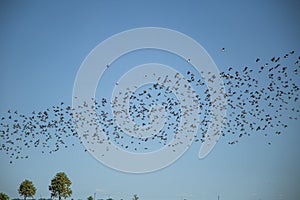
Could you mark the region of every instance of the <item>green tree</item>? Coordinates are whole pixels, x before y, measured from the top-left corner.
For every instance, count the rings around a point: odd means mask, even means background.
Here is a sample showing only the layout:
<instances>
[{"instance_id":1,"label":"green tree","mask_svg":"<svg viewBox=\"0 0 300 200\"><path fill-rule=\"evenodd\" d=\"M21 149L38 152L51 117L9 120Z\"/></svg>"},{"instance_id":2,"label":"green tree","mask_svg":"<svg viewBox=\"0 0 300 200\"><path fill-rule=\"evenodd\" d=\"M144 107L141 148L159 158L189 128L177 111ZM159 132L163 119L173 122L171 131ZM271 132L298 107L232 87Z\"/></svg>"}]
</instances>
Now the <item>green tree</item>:
<instances>
[{"instance_id":1,"label":"green tree","mask_svg":"<svg viewBox=\"0 0 300 200\"><path fill-rule=\"evenodd\" d=\"M94 197L90 196L86 199L89 200L93 200L93 198Z\"/></svg>"},{"instance_id":2,"label":"green tree","mask_svg":"<svg viewBox=\"0 0 300 200\"><path fill-rule=\"evenodd\" d=\"M134 193L133 200L138 200L139 198L136 193L135 195Z\"/></svg>"},{"instance_id":3,"label":"green tree","mask_svg":"<svg viewBox=\"0 0 300 200\"><path fill-rule=\"evenodd\" d=\"M72 189L71 191L70 186L72 184L70 180L64 172L58 172L55 177L51 180L51 186L50 184L49 189L51 192L51 198L53 197L57 197L61 200L62 196L65 200L68 197L70 197L72 193Z\"/></svg>"},{"instance_id":4,"label":"green tree","mask_svg":"<svg viewBox=\"0 0 300 200\"><path fill-rule=\"evenodd\" d=\"M3 193L0 193L0 200L9 200L9 196Z\"/></svg>"},{"instance_id":5,"label":"green tree","mask_svg":"<svg viewBox=\"0 0 300 200\"><path fill-rule=\"evenodd\" d=\"M21 196L24 196L24 199L26 200L27 197L33 197L35 195L36 191L36 189L32 182L28 180L26 180L22 182L19 187L18 191Z\"/></svg>"}]
</instances>

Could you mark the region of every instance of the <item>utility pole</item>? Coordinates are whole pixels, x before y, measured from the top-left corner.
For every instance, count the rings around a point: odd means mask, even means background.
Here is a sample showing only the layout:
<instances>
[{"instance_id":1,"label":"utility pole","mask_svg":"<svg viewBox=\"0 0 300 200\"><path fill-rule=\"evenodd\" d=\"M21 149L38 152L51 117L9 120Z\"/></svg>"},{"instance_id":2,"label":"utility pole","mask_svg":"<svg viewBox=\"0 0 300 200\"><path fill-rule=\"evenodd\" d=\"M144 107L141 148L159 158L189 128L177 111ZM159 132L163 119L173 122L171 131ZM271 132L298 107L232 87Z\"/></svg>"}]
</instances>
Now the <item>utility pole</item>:
<instances>
[{"instance_id":1,"label":"utility pole","mask_svg":"<svg viewBox=\"0 0 300 200\"><path fill-rule=\"evenodd\" d=\"M94 192L94 200L96 200L96 192Z\"/></svg>"},{"instance_id":2,"label":"utility pole","mask_svg":"<svg viewBox=\"0 0 300 200\"><path fill-rule=\"evenodd\" d=\"M220 200L220 196L218 194L218 200Z\"/></svg>"}]
</instances>

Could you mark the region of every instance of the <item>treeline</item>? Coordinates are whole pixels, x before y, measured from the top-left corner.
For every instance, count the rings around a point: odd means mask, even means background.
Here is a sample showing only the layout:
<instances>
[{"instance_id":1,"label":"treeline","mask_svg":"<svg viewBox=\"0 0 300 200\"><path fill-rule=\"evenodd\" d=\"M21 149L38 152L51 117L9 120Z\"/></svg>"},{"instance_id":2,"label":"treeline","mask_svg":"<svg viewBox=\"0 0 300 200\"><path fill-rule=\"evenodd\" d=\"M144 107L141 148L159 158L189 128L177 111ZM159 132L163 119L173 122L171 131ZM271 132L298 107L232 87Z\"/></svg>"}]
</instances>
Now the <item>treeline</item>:
<instances>
[{"instance_id":1,"label":"treeline","mask_svg":"<svg viewBox=\"0 0 300 200\"><path fill-rule=\"evenodd\" d=\"M44 199L40 198L39 200L51 200L54 198L58 197L59 200L62 198L66 199L66 198L71 196L72 192L71 188L70 187L72 183L65 173L64 172L60 172L55 175L55 176L51 181L51 183L48 188L51 193L51 198L49 199ZM25 200L29 200L28 198L32 198L31 200L33 200L34 195L35 195L37 190L32 181L26 179L19 185L18 192L23 198ZM0 200L9 200L9 196L4 193L0 193ZM20 200L16 198L12 200Z\"/></svg>"},{"instance_id":2,"label":"treeline","mask_svg":"<svg viewBox=\"0 0 300 200\"><path fill-rule=\"evenodd\" d=\"M64 172L60 172L55 175L55 176L51 181L51 183L48 188L51 194L51 198L45 199L47 198L39 198L38 200L53 200L54 198L58 198L58 200L60 200L63 198L65 199L72 196L72 191L70 187L72 183L65 173ZM22 200L37 200L35 199L33 198L36 193L37 190L32 181L26 179L19 185L18 192L23 198ZM8 200L10 199L8 195L4 193L0 192L0 200ZM135 194L132 199L133 200L139 200L139 197ZM95 199L91 196L90 196L86 199L89 200L93 200ZM12 199L13 200L20 200L22 199L16 198ZM114 200L111 198L109 198L105 200ZM99 200L103 200L105 199L101 199Z\"/></svg>"}]
</instances>

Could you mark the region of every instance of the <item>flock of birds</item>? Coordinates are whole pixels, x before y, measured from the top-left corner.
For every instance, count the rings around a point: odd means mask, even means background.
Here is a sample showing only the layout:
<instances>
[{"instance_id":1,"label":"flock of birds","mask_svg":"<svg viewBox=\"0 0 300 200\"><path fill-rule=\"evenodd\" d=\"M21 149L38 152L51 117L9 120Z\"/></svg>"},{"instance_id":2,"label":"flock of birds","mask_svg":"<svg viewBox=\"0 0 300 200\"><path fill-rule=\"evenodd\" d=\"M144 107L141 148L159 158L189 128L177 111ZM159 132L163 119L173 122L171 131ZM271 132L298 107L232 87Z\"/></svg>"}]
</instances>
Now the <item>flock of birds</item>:
<instances>
[{"instance_id":1,"label":"flock of birds","mask_svg":"<svg viewBox=\"0 0 300 200\"><path fill-rule=\"evenodd\" d=\"M165 111L167 119L164 126L158 133L146 138L137 138L127 135L121 127L116 124L111 108L112 103L110 99L100 97L100 101L94 100L92 105L85 103L75 109L63 102L42 111L35 111L25 115L16 110L9 110L0 117L0 150L6 153L10 158L11 163L16 159L25 159L29 157L28 149L39 149L43 154L47 153L51 154L62 149L81 143L84 137L88 137L88 133L80 136L77 130L84 118L84 113L90 109L96 111L96 117L91 123L100 124L99 128L106 134L107 139L116 145L126 150L140 152L149 152L154 149L168 144L179 130L178 125L183 114L180 103L170 88L164 87L160 84L151 84L138 89L129 97L129 115L136 124L144 127L152 123L149 114L152 106L160 103ZM299 106L299 84L300 56L296 56L295 52L291 51L281 57L274 57L265 62L258 58L254 61L254 66L246 66L239 68L229 67L219 74L225 85L227 105L227 115L220 135L230 138L229 144L235 144L245 136L258 133L267 136L271 134L280 135L288 126L289 120L298 120L300 115ZM186 79L197 92L196 96L199 108L198 131L193 141L199 142L204 141L207 129L212 120L211 95L201 75L189 69L185 75ZM99 138L95 132L93 139L101 145ZM222 53L226 50L222 48ZM74 119L78 120L75 124Z\"/></svg>"},{"instance_id":2,"label":"flock of birds","mask_svg":"<svg viewBox=\"0 0 300 200\"><path fill-rule=\"evenodd\" d=\"M227 97L227 103L229 110L229 114L223 134L229 133L236 134L236 139L230 143L232 144L237 143L238 139L246 135L250 136L251 133L256 132L260 132L266 136L271 133L278 135L282 133L284 129L288 127L288 120L299 120L299 83L300 79L299 74L300 66L299 64L300 56L296 57L294 50L281 57L272 57L269 61L264 63L258 57L255 62L259 65L255 67L249 67L245 66L241 71L235 70L231 67L229 67L227 72L222 72L221 74L227 89L226 93ZM286 65L285 63L289 58L294 59L290 65Z\"/></svg>"}]
</instances>

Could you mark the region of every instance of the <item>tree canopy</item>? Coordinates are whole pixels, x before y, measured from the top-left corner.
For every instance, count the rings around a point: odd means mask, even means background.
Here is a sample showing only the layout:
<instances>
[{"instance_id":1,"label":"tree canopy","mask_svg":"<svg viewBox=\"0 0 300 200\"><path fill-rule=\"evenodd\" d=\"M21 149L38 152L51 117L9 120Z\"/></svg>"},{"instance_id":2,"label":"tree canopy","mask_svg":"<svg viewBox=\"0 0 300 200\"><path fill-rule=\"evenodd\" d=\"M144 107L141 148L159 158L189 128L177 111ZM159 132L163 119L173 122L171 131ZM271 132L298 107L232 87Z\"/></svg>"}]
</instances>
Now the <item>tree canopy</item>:
<instances>
[{"instance_id":1,"label":"tree canopy","mask_svg":"<svg viewBox=\"0 0 300 200\"><path fill-rule=\"evenodd\" d=\"M9 196L3 193L0 193L0 200L9 200Z\"/></svg>"},{"instance_id":2,"label":"tree canopy","mask_svg":"<svg viewBox=\"0 0 300 200\"><path fill-rule=\"evenodd\" d=\"M62 197L65 199L68 197L70 197L72 193L70 186L72 183L65 173L63 172L58 172L55 177L51 180L51 186L50 184L49 189L51 192L51 197L57 197L61 200L61 196Z\"/></svg>"},{"instance_id":3,"label":"tree canopy","mask_svg":"<svg viewBox=\"0 0 300 200\"><path fill-rule=\"evenodd\" d=\"M36 189L32 182L28 180L26 180L22 182L19 187L18 191L20 195L24 197L25 200L26 200L27 197L33 197L35 195L36 191Z\"/></svg>"}]
</instances>

